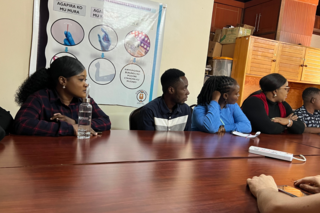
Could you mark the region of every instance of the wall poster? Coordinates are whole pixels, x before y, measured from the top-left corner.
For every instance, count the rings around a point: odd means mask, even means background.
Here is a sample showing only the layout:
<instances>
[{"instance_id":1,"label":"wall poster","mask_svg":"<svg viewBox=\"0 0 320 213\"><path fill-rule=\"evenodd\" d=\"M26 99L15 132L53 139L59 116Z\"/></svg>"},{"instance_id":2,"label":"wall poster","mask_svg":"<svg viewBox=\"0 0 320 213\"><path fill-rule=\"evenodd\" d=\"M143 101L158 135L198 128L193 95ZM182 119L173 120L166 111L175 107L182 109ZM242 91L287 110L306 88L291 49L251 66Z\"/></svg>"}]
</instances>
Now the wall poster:
<instances>
[{"instance_id":1,"label":"wall poster","mask_svg":"<svg viewBox=\"0 0 320 213\"><path fill-rule=\"evenodd\" d=\"M140 107L155 98L161 58L166 7L162 4L146 0L68 0L64 1L58 0L34 0L33 37L30 64L30 75L42 67L49 67L54 60L65 55L77 58L87 69L87 81L91 86L90 94L98 104L104 104Z\"/></svg>"}]
</instances>

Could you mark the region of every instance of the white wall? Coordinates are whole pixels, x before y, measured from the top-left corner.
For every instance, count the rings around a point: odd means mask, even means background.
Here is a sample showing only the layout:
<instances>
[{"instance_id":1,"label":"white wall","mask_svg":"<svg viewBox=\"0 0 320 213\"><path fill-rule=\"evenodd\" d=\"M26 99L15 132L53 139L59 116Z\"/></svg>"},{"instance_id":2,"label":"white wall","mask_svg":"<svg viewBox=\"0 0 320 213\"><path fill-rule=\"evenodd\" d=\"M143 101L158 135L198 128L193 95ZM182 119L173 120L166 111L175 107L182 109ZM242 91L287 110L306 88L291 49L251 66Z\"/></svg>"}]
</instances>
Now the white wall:
<instances>
[{"instance_id":1,"label":"white wall","mask_svg":"<svg viewBox=\"0 0 320 213\"><path fill-rule=\"evenodd\" d=\"M154 0L168 5L167 9L162 60L160 70L160 76L166 70L170 68L178 68L185 72L189 82L189 89L190 93L187 104L190 105L196 103L196 98L203 84L204 70L205 66L213 5L213 0L203 0L199 1L189 0ZM17 1L0 1L1 10L0 17L0 24L1 28L0 35L0 63L1 67L0 88L0 106L10 111L14 117L19 107L14 101L14 94L19 86L27 76L28 72L31 42L32 24L33 0L21 0ZM136 108L126 107L100 105L101 109L105 111L110 117L112 125L112 129L129 129L129 124L128 120L130 112ZM159 80L158 94L161 95L161 85Z\"/></svg>"}]
</instances>

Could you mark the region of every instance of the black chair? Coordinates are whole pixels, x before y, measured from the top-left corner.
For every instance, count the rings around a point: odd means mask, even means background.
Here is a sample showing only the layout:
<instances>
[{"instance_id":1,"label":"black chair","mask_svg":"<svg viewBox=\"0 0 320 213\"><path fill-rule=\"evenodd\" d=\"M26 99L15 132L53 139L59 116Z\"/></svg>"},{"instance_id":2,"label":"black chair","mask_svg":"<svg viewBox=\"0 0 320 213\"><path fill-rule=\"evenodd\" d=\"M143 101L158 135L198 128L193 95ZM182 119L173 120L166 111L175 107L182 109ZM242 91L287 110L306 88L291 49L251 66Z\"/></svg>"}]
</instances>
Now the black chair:
<instances>
[{"instance_id":1,"label":"black chair","mask_svg":"<svg viewBox=\"0 0 320 213\"><path fill-rule=\"evenodd\" d=\"M191 115L193 113L193 109L196 105L197 107L197 104L194 104L190 106L191 111Z\"/></svg>"},{"instance_id":2,"label":"black chair","mask_svg":"<svg viewBox=\"0 0 320 213\"><path fill-rule=\"evenodd\" d=\"M140 130L139 127L139 122L140 112L143 107L143 106L141 107L137 109L136 109L130 113L129 120L129 126L130 130Z\"/></svg>"}]
</instances>

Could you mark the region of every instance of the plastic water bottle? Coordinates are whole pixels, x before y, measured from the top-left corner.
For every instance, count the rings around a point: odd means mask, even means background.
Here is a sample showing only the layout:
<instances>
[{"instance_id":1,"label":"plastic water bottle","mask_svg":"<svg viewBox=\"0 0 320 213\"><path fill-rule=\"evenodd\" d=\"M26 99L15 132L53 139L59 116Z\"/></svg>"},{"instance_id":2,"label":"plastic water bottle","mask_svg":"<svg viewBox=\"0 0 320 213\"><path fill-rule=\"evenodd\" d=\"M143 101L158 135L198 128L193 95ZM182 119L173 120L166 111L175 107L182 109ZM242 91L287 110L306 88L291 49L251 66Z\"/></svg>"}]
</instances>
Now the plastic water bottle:
<instances>
[{"instance_id":1,"label":"plastic water bottle","mask_svg":"<svg viewBox=\"0 0 320 213\"><path fill-rule=\"evenodd\" d=\"M89 85L87 88L86 94L86 98L83 98L83 103L81 103L79 107L78 122L78 136L76 136L80 139L85 139L90 138L90 134L92 113L92 107L90 103L90 98L88 98L89 94Z\"/></svg>"},{"instance_id":2,"label":"plastic water bottle","mask_svg":"<svg viewBox=\"0 0 320 213\"><path fill-rule=\"evenodd\" d=\"M83 100L83 104L82 102L79 107L78 122L78 137L79 139L83 139L90 138L91 119L92 115L92 107L90 103L90 99L88 98L84 98Z\"/></svg>"}]
</instances>

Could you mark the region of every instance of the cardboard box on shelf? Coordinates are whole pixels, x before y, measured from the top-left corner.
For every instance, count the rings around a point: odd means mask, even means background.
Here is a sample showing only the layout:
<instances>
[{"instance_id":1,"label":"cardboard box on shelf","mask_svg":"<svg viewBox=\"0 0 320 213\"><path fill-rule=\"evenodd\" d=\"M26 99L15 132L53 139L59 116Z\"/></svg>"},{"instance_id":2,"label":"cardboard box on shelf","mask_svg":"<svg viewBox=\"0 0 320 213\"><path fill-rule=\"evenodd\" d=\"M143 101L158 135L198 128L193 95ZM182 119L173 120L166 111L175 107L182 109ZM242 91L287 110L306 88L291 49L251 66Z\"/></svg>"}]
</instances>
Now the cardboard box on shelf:
<instances>
[{"instance_id":1,"label":"cardboard box on shelf","mask_svg":"<svg viewBox=\"0 0 320 213\"><path fill-rule=\"evenodd\" d=\"M216 42L211 42L210 40L209 44L207 57L220 57L221 55L222 45L220 43Z\"/></svg>"},{"instance_id":2,"label":"cardboard box on shelf","mask_svg":"<svg viewBox=\"0 0 320 213\"><path fill-rule=\"evenodd\" d=\"M220 29L216 29L214 36L214 37L213 41L216 42L220 42L222 30Z\"/></svg>"},{"instance_id":3,"label":"cardboard box on shelf","mask_svg":"<svg viewBox=\"0 0 320 213\"><path fill-rule=\"evenodd\" d=\"M221 57L228 57L233 58L234 54L235 46L235 44L223 44L222 47Z\"/></svg>"},{"instance_id":4,"label":"cardboard box on shelf","mask_svg":"<svg viewBox=\"0 0 320 213\"><path fill-rule=\"evenodd\" d=\"M242 27L246 29L250 29L251 30L251 34L249 35L253 35L255 28L255 27L245 24L237 24L237 27Z\"/></svg>"},{"instance_id":5,"label":"cardboard box on shelf","mask_svg":"<svg viewBox=\"0 0 320 213\"><path fill-rule=\"evenodd\" d=\"M220 42L222 44L226 44L235 43L237 37L248 36L248 35L252 35L254 30L254 27L247 25L243 25L244 27L229 28L223 29L222 30Z\"/></svg>"}]
</instances>

